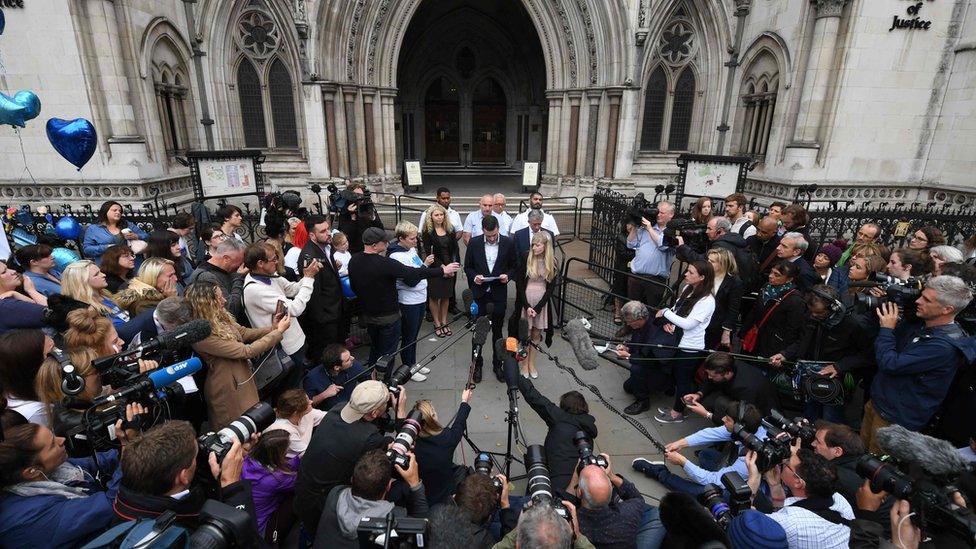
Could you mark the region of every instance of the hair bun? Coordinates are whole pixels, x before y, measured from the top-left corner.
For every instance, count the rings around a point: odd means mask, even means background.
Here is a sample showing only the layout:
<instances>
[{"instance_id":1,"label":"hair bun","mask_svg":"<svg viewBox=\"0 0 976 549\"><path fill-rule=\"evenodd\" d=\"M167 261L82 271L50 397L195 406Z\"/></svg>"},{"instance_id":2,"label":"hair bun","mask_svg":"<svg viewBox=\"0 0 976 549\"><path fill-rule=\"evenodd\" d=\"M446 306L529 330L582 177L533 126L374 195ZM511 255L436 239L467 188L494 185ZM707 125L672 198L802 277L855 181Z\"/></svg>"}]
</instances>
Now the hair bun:
<instances>
[{"instance_id":1,"label":"hair bun","mask_svg":"<svg viewBox=\"0 0 976 549\"><path fill-rule=\"evenodd\" d=\"M67 316L67 321L69 328L87 334L92 334L97 332L97 322L99 318L104 318L101 314L93 308L89 307L81 309L76 309L69 312Z\"/></svg>"}]
</instances>

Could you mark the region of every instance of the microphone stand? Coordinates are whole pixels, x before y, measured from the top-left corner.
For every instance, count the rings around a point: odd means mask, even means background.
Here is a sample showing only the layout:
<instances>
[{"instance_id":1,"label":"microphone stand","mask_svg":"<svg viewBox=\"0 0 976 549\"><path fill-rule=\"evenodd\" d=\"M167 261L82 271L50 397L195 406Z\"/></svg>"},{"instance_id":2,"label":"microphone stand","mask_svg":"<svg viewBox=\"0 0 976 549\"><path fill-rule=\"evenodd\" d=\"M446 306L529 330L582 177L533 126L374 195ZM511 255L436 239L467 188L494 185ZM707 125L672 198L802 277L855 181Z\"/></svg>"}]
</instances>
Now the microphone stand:
<instances>
[{"instance_id":1,"label":"microphone stand","mask_svg":"<svg viewBox=\"0 0 976 549\"><path fill-rule=\"evenodd\" d=\"M411 342L403 345L399 348L386 354L380 356L376 362L376 364L382 363L392 357L394 357L403 350L422 341L435 334L436 330L422 335ZM466 316L466 313L459 313L452 318L446 326L449 326L455 323L462 318ZM375 368L375 364L370 367L370 371ZM473 321L471 321L471 325L473 325Z\"/></svg>"},{"instance_id":2,"label":"microphone stand","mask_svg":"<svg viewBox=\"0 0 976 549\"><path fill-rule=\"evenodd\" d=\"M499 472L503 471L507 480L511 482L528 477L524 475L514 477L510 476L512 462L525 463L513 454L513 442L525 446L524 436L520 435L520 428L518 412L518 388L508 389L509 399L509 409L506 413L507 432L505 452L482 451L470 437L466 429L461 435L477 454L483 453L488 455ZM501 458L503 465L499 464L499 460L495 458Z\"/></svg>"}]
</instances>

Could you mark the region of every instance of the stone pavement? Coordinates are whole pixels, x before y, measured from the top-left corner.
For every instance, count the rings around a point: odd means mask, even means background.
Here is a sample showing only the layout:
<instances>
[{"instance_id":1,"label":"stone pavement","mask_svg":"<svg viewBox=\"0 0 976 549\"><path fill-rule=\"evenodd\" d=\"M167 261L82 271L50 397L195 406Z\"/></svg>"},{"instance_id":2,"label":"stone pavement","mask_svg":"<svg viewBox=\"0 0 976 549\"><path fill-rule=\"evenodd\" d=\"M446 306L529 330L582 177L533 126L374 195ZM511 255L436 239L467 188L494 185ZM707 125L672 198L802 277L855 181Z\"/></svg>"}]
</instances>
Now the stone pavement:
<instances>
[{"instance_id":1,"label":"stone pavement","mask_svg":"<svg viewBox=\"0 0 976 549\"><path fill-rule=\"evenodd\" d=\"M589 390L580 388L568 373L558 368L541 355L536 361L539 379L533 380L540 392L556 403L565 391L578 390L587 398L591 414L596 418L599 434L595 442L596 451L610 454L616 470L635 482L641 492L659 499L666 492L660 484L635 473L629 466L635 457L645 457L652 461L664 459L653 445L630 424L604 407ZM437 409L441 422L447 424L455 415L463 387L467 379L471 352L470 335L466 335L458 343L446 350L430 365L431 373L425 382L409 382L406 387L410 406L418 399L429 399ZM490 352L486 344L484 377L471 399L472 410L468 422L468 434L482 451L504 452L506 445L508 401L505 384L497 381L491 371ZM580 367L568 342L562 339L560 330L556 330L550 352L566 365L572 367L586 383L595 385L609 402L620 412L634 400L622 390L622 385L629 373L621 367L601 358L598 370L586 371ZM652 402L651 410L636 417L657 440L665 444L710 424L699 418L689 419L680 424L660 424L652 418L658 406L671 404L670 398L660 397ZM547 426L520 397L519 416L522 429L528 444L543 444ZM455 463L472 464L476 452L463 440L455 456ZM432 337L420 343L417 356L421 358L445 340ZM578 241L568 245L567 255L585 254L586 244ZM518 463L512 463L512 476L524 475L524 467ZM463 320L452 326L455 336L463 331ZM514 301L514 284L510 284L509 315ZM463 275L458 283L457 296L467 285ZM369 349L361 348L354 352L360 358L365 359ZM523 494L524 481L517 484L513 494ZM424 322L421 335L433 330L432 324ZM520 448L515 454L522 461L525 448ZM656 505L656 500L648 498L649 503ZM672 471L679 472L680 468L672 466Z\"/></svg>"}]
</instances>

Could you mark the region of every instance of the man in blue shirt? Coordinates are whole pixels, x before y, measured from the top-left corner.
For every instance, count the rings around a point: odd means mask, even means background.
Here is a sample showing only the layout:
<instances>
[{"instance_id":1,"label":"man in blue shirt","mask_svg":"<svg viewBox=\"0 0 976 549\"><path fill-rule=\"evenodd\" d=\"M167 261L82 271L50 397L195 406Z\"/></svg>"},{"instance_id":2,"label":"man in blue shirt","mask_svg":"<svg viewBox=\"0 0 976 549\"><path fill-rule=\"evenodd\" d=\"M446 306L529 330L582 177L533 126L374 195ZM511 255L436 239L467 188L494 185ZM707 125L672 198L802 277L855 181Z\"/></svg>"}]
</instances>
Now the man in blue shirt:
<instances>
[{"instance_id":1,"label":"man in blue shirt","mask_svg":"<svg viewBox=\"0 0 976 549\"><path fill-rule=\"evenodd\" d=\"M355 378L364 371L363 365L351 355L350 351L340 344L334 343L326 346L322 355L322 363L308 371L302 385L314 407L324 410L330 410L341 402L348 402L353 391L359 382L370 378L366 375L352 382L348 381Z\"/></svg>"},{"instance_id":2,"label":"man in blue shirt","mask_svg":"<svg viewBox=\"0 0 976 549\"><path fill-rule=\"evenodd\" d=\"M37 244L24 247L17 251L15 256L23 271L24 276L30 278L38 292L46 297L54 294L61 293L61 286L59 278L50 272L55 268L55 261L52 255L54 248L45 244Z\"/></svg>"},{"instance_id":3,"label":"man in blue shirt","mask_svg":"<svg viewBox=\"0 0 976 549\"><path fill-rule=\"evenodd\" d=\"M642 217L640 227L631 229L627 241L627 247L635 250L635 257L631 262L631 272L640 277L630 277L628 281L628 299L638 300L652 307L661 305L670 274L671 263L674 256L674 249L665 243L663 233L665 228L674 215L674 207L670 202L663 201L658 204L658 212L655 222Z\"/></svg>"}]
</instances>

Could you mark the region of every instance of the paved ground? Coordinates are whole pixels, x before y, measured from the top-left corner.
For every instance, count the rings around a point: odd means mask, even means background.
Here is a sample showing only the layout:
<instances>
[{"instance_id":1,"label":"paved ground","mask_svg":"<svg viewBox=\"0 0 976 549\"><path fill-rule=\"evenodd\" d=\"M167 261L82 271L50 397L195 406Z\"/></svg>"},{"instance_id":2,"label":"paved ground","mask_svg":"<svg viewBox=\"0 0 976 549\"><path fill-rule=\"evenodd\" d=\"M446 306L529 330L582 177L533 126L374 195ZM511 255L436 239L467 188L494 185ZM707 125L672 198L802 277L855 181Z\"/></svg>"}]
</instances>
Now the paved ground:
<instances>
[{"instance_id":1,"label":"paved ground","mask_svg":"<svg viewBox=\"0 0 976 549\"><path fill-rule=\"evenodd\" d=\"M666 492L660 484L633 473L629 465L634 458L642 456L654 461L663 459L650 442L631 425L607 409L588 391L579 387L569 375L543 357L536 361L540 376L535 382L539 391L557 403L561 394L570 390L580 390L587 398L599 430L596 446L598 451L610 454L618 471L632 479L645 495L659 498ZM463 386L467 379L470 360L470 335L462 339L431 364L432 372L426 382L407 384L409 403L425 397L434 404L443 422L449 421L456 412ZM508 403L505 384L497 381L490 371L490 361L486 359L485 376L471 400L472 410L468 423L469 437L484 451L504 452L507 438L506 414ZM613 406L621 411L634 400L621 389L628 372L619 366L603 359L598 370L586 371L579 366L568 343L561 338L557 329L551 350L565 365L572 367L586 383L595 385ZM688 420L678 425L663 425L653 420L652 414L658 406L669 405L670 401L662 398L652 402L651 411L636 417L656 439L665 444L707 425L703 420ZM542 444L546 433L545 423L520 399L520 418L522 429L529 444ZM463 441L456 454L456 463L472 464L475 451ZM418 357L422 357L444 340L431 337L420 344ZM586 244L578 241L567 246L568 255L585 255ZM515 463L512 472L512 476L525 474L523 467ZM424 323L421 334L433 330L432 324ZM459 296L466 284L462 276L457 291ZM369 351L361 348L357 353L363 359ZM509 308L512 306L514 288L510 288ZM460 333L463 322L454 326L455 334ZM520 448L516 454L521 459L525 448ZM524 483L517 483L517 494L524 487ZM577 275L587 275L585 270Z\"/></svg>"}]
</instances>

